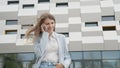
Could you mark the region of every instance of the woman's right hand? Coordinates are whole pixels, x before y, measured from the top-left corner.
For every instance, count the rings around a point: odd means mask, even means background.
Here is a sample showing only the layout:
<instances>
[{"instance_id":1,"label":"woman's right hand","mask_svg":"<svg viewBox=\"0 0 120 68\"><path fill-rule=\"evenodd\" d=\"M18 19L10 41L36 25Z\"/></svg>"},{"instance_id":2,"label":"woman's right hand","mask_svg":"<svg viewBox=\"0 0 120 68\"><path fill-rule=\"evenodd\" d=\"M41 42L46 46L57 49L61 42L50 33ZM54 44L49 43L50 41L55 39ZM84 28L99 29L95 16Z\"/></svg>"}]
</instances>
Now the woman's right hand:
<instances>
[{"instance_id":1,"label":"woman's right hand","mask_svg":"<svg viewBox=\"0 0 120 68\"><path fill-rule=\"evenodd\" d=\"M42 32L48 32L48 29L46 25L44 24L42 24L41 27Z\"/></svg>"}]
</instances>

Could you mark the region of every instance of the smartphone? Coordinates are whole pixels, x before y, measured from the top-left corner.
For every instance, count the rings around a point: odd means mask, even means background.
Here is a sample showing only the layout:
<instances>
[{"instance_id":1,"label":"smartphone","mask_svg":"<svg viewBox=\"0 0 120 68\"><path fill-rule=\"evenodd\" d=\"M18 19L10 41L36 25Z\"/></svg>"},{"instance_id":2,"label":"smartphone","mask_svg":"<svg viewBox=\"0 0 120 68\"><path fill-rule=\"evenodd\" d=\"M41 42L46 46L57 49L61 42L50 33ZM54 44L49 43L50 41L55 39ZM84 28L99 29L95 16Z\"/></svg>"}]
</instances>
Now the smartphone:
<instances>
[{"instance_id":1,"label":"smartphone","mask_svg":"<svg viewBox=\"0 0 120 68\"><path fill-rule=\"evenodd\" d=\"M45 32L47 30L47 26L44 24L43 25L42 23L41 28L43 28Z\"/></svg>"}]
</instances>

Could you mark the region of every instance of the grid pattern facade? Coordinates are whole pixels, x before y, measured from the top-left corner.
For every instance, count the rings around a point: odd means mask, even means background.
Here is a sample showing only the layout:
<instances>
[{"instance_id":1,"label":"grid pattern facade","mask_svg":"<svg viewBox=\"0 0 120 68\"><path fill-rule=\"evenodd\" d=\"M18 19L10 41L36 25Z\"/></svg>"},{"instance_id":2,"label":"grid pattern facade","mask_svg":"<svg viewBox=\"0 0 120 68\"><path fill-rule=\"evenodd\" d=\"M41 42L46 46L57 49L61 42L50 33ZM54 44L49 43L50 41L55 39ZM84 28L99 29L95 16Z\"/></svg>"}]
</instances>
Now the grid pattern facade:
<instances>
[{"instance_id":1,"label":"grid pattern facade","mask_svg":"<svg viewBox=\"0 0 120 68\"><path fill-rule=\"evenodd\" d=\"M96 50L119 50L120 48L120 24L119 22L120 18L120 1L116 0L61 0L63 1L59 0L24 0L3 0L5 1L0 1L0 28L1 26L0 33L0 41L1 45L8 45L8 43L11 43L11 45L26 45L22 42L24 42L25 31L36 23L37 19L41 14L45 12L49 12L55 16L56 20L56 32L66 34L67 36L67 40L69 45L70 51L77 51Z\"/></svg>"},{"instance_id":2,"label":"grid pattern facade","mask_svg":"<svg viewBox=\"0 0 120 68\"><path fill-rule=\"evenodd\" d=\"M67 42L71 55L73 62L70 67L71 68L107 68L108 66L111 68L119 68L120 62L120 52L119 54L120 46L120 0L0 0L0 54L13 53L24 53L33 52L33 47L31 43L25 43L26 39L25 38L25 33L27 29L33 26L37 22L37 18L43 13L48 12L54 15L56 19L56 32L64 34L66 37ZM31 68L29 67L24 65L27 65L29 60L30 61L34 59L32 56L32 59L27 60L27 61L23 59L23 67L19 67L22 68ZM0 57L0 67L2 68L3 67L1 63L2 59ZM115 56L114 58L111 54L112 54L116 55ZM6 55L5 56L2 55L4 58ZM18 61L17 56L16 59Z\"/></svg>"}]
</instances>

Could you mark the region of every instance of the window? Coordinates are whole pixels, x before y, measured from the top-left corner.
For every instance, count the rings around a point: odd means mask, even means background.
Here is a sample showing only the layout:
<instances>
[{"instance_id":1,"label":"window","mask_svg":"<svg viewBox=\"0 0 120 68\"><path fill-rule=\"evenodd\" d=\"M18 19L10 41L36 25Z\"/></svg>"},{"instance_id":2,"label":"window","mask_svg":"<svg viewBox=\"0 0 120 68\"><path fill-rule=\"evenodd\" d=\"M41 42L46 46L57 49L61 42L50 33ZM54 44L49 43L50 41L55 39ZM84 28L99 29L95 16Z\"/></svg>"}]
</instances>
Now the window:
<instances>
[{"instance_id":1,"label":"window","mask_svg":"<svg viewBox=\"0 0 120 68\"><path fill-rule=\"evenodd\" d=\"M21 26L21 29L27 29L33 26L33 24L25 24Z\"/></svg>"},{"instance_id":2,"label":"window","mask_svg":"<svg viewBox=\"0 0 120 68\"><path fill-rule=\"evenodd\" d=\"M33 63L35 62L35 58L36 58L34 54L35 53L28 52L30 53L23 52L25 53L8 53L0 54L1 55L0 58L0 63L5 65L1 65L0 68L27 68L25 67L29 68L32 68Z\"/></svg>"},{"instance_id":3,"label":"window","mask_svg":"<svg viewBox=\"0 0 120 68\"><path fill-rule=\"evenodd\" d=\"M69 37L69 33L59 33L65 35L65 37Z\"/></svg>"},{"instance_id":4,"label":"window","mask_svg":"<svg viewBox=\"0 0 120 68\"><path fill-rule=\"evenodd\" d=\"M116 30L116 27L114 26L103 26L103 31L109 31Z\"/></svg>"},{"instance_id":5,"label":"window","mask_svg":"<svg viewBox=\"0 0 120 68\"><path fill-rule=\"evenodd\" d=\"M102 59L120 59L120 52L118 51L103 51L102 54L103 55Z\"/></svg>"},{"instance_id":6,"label":"window","mask_svg":"<svg viewBox=\"0 0 120 68\"><path fill-rule=\"evenodd\" d=\"M34 4L24 4L23 7L23 9L28 8L33 8L34 6Z\"/></svg>"},{"instance_id":7,"label":"window","mask_svg":"<svg viewBox=\"0 0 120 68\"><path fill-rule=\"evenodd\" d=\"M84 59L101 59L101 53L99 52L84 52Z\"/></svg>"},{"instance_id":8,"label":"window","mask_svg":"<svg viewBox=\"0 0 120 68\"><path fill-rule=\"evenodd\" d=\"M46 2L50 2L50 0L38 0L38 3Z\"/></svg>"},{"instance_id":9,"label":"window","mask_svg":"<svg viewBox=\"0 0 120 68\"><path fill-rule=\"evenodd\" d=\"M68 4L68 3L56 3L56 7L59 7L66 6L67 8Z\"/></svg>"},{"instance_id":10,"label":"window","mask_svg":"<svg viewBox=\"0 0 120 68\"><path fill-rule=\"evenodd\" d=\"M72 60L81 60L82 58L82 52L70 52L70 53Z\"/></svg>"},{"instance_id":11,"label":"window","mask_svg":"<svg viewBox=\"0 0 120 68\"><path fill-rule=\"evenodd\" d=\"M115 20L115 16L102 16L102 21L114 21Z\"/></svg>"},{"instance_id":12,"label":"window","mask_svg":"<svg viewBox=\"0 0 120 68\"><path fill-rule=\"evenodd\" d=\"M17 54L17 59L21 61L27 61L34 60L34 54L32 53L21 53Z\"/></svg>"},{"instance_id":13,"label":"window","mask_svg":"<svg viewBox=\"0 0 120 68\"><path fill-rule=\"evenodd\" d=\"M103 68L120 68L120 61L118 60L103 60Z\"/></svg>"},{"instance_id":14,"label":"window","mask_svg":"<svg viewBox=\"0 0 120 68\"><path fill-rule=\"evenodd\" d=\"M18 24L18 20L6 20L6 25L17 25Z\"/></svg>"},{"instance_id":15,"label":"window","mask_svg":"<svg viewBox=\"0 0 120 68\"><path fill-rule=\"evenodd\" d=\"M6 29L5 34L17 34L17 30L7 30Z\"/></svg>"},{"instance_id":16,"label":"window","mask_svg":"<svg viewBox=\"0 0 120 68\"><path fill-rule=\"evenodd\" d=\"M8 5L19 4L19 1L8 1Z\"/></svg>"},{"instance_id":17,"label":"window","mask_svg":"<svg viewBox=\"0 0 120 68\"><path fill-rule=\"evenodd\" d=\"M25 38L25 34L21 34L21 39L24 39Z\"/></svg>"},{"instance_id":18,"label":"window","mask_svg":"<svg viewBox=\"0 0 120 68\"><path fill-rule=\"evenodd\" d=\"M85 22L85 27L93 27L98 26L98 22Z\"/></svg>"}]
</instances>

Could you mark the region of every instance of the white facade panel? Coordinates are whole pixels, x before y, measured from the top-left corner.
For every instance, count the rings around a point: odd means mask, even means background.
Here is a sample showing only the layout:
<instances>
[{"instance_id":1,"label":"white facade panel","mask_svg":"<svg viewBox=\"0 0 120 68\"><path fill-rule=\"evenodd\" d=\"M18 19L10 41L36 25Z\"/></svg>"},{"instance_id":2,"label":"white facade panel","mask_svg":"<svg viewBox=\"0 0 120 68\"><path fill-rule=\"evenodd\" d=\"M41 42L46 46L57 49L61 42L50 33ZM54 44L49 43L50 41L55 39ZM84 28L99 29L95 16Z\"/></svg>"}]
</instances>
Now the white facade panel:
<instances>
[{"instance_id":1,"label":"white facade panel","mask_svg":"<svg viewBox=\"0 0 120 68\"><path fill-rule=\"evenodd\" d=\"M50 8L49 9L50 5L49 3L41 3L37 5L37 9L38 11L49 10Z\"/></svg>"},{"instance_id":2,"label":"white facade panel","mask_svg":"<svg viewBox=\"0 0 120 68\"><path fill-rule=\"evenodd\" d=\"M117 33L116 31L104 31L103 34L104 40L117 40L118 39L117 36L118 38Z\"/></svg>"},{"instance_id":3,"label":"white facade panel","mask_svg":"<svg viewBox=\"0 0 120 68\"><path fill-rule=\"evenodd\" d=\"M81 20L81 18L79 17L69 17L69 24L78 24L82 23Z\"/></svg>"},{"instance_id":4,"label":"white facade panel","mask_svg":"<svg viewBox=\"0 0 120 68\"><path fill-rule=\"evenodd\" d=\"M116 26L116 22L114 21L102 21L101 24L102 22L102 26Z\"/></svg>"},{"instance_id":5,"label":"white facade panel","mask_svg":"<svg viewBox=\"0 0 120 68\"><path fill-rule=\"evenodd\" d=\"M0 35L0 42L1 44L6 43L4 44L9 43L16 43L16 36L18 35ZM12 39L12 40L11 41L11 39Z\"/></svg>"},{"instance_id":6,"label":"white facade panel","mask_svg":"<svg viewBox=\"0 0 120 68\"><path fill-rule=\"evenodd\" d=\"M92 37L87 36L86 37L82 37L82 42L83 44L92 43L104 43L104 40L102 36L90 36Z\"/></svg>"},{"instance_id":7,"label":"white facade panel","mask_svg":"<svg viewBox=\"0 0 120 68\"><path fill-rule=\"evenodd\" d=\"M80 2L69 2L69 9L80 9Z\"/></svg>"},{"instance_id":8,"label":"white facade panel","mask_svg":"<svg viewBox=\"0 0 120 68\"><path fill-rule=\"evenodd\" d=\"M70 36L69 39L71 41L82 41L82 37L81 32L70 32L69 35Z\"/></svg>"}]
</instances>

